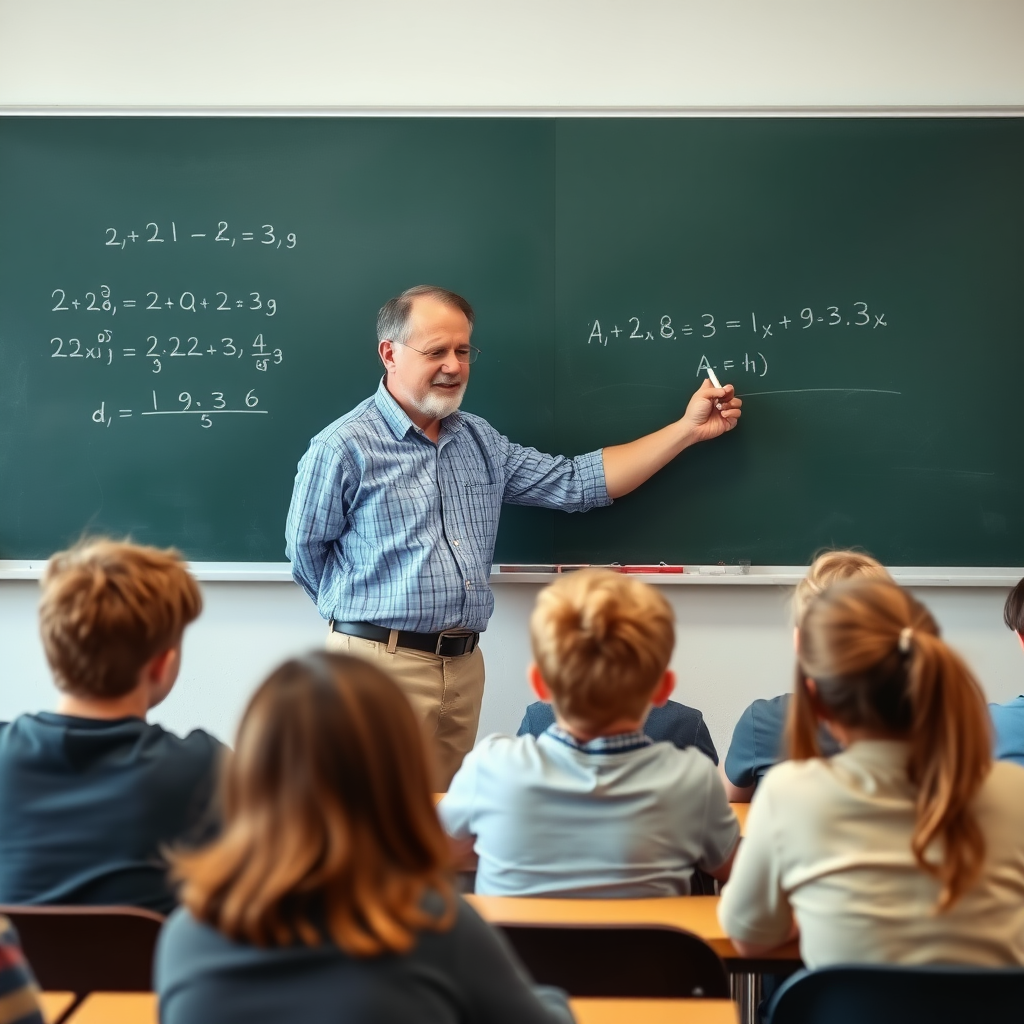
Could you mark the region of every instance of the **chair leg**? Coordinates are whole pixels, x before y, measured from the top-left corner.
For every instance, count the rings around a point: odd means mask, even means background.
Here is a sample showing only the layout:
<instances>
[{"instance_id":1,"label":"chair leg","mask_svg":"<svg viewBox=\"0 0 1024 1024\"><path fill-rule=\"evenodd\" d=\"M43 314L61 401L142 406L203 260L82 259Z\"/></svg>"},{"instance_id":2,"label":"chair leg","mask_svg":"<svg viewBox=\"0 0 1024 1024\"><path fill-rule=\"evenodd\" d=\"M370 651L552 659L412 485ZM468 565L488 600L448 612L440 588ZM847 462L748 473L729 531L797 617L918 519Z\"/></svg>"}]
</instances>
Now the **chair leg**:
<instances>
[{"instance_id":1,"label":"chair leg","mask_svg":"<svg viewBox=\"0 0 1024 1024\"><path fill-rule=\"evenodd\" d=\"M758 1010L761 999L761 978L758 973L738 972L730 974L730 983L732 999L738 1004L738 1014L740 1024L758 1024Z\"/></svg>"}]
</instances>

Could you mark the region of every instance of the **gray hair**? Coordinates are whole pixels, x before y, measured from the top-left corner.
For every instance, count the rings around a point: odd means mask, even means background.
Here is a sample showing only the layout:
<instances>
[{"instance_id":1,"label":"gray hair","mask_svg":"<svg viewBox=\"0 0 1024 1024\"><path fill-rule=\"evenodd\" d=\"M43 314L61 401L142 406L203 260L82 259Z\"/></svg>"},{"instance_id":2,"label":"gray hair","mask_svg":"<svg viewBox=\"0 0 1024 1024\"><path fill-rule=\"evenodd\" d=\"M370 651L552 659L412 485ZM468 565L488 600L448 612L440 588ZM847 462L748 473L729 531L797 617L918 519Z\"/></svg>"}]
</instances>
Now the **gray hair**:
<instances>
[{"instance_id":1,"label":"gray hair","mask_svg":"<svg viewBox=\"0 0 1024 1024\"><path fill-rule=\"evenodd\" d=\"M377 318L377 341L390 340L404 345L408 338L408 321L413 301L418 296L430 296L445 305L460 310L466 317L472 330L475 319L474 310L468 301L456 293L438 286L420 285L405 290L398 296L391 299L379 310Z\"/></svg>"}]
</instances>

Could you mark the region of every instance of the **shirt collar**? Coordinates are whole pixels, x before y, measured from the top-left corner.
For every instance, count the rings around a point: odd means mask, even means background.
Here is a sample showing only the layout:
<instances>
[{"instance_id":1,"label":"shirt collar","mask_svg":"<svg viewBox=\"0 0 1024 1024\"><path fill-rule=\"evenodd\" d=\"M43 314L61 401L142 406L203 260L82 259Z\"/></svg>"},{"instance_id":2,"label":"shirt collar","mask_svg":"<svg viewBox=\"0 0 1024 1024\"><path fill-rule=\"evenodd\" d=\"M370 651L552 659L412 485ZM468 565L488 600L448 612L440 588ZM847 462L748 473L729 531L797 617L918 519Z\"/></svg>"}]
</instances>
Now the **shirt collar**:
<instances>
[{"instance_id":1,"label":"shirt collar","mask_svg":"<svg viewBox=\"0 0 1024 1024\"><path fill-rule=\"evenodd\" d=\"M556 724L551 725L546 731L554 739L574 749L587 754L618 753L642 748L650 745L654 742L641 730L625 733L597 737L589 741L582 743L569 733Z\"/></svg>"},{"instance_id":2,"label":"shirt collar","mask_svg":"<svg viewBox=\"0 0 1024 1024\"><path fill-rule=\"evenodd\" d=\"M386 388L386 376L382 376L375 397L375 404L396 439L403 440L411 430L415 433L425 436ZM462 416L458 410L441 420L441 436L458 432L462 426Z\"/></svg>"}]
</instances>

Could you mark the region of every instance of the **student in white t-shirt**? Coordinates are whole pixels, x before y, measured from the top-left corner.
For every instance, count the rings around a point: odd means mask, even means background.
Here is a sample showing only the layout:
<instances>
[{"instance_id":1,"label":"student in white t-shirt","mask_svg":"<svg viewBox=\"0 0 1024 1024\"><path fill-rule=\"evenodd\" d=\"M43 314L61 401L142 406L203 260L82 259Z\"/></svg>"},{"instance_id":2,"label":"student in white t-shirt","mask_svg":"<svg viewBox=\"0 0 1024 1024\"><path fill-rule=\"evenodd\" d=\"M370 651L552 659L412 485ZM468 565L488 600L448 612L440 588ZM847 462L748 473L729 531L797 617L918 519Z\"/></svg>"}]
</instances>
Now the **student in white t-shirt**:
<instances>
[{"instance_id":1,"label":"student in white t-shirt","mask_svg":"<svg viewBox=\"0 0 1024 1024\"><path fill-rule=\"evenodd\" d=\"M530 624L535 661L528 675L536 695L554 705L555 723L538 737L489 735L468 755L438 809L443 825L454 838L473 839L479 859L475 890L481 894L592 897L643 897L688 894L695 867L723 880L728 877L740 830L712 761L696 748L681 750L666 742L653 742L642 731L650 707L666 703L676 681L668 666L674 643L673 609L658 591L632 578L605 570L586 570L563 577L540 593Z\"/></svg>"},{"instance_id":2,"label":"student in white t-shirt","mask_svg":"<svg viewBox=\"0 0 1024 1024\"><path fill-rule=\"evenodd\" d=\"M837 963L956 963L989 966L1024 964L1024 768L992 761L988 715L983 694L964 662L941 640L931 614L905 590L888 581L852 581L831 587L814 601L801 622L796 686L791 713L791 759L769 771L752 802L745 839L719 908L720 921L742 955L758 955L799 934L802 959L810 969ZM818 720L824 720L845 750L822 759L817 744Z\"/></svg>"}]
</instances>

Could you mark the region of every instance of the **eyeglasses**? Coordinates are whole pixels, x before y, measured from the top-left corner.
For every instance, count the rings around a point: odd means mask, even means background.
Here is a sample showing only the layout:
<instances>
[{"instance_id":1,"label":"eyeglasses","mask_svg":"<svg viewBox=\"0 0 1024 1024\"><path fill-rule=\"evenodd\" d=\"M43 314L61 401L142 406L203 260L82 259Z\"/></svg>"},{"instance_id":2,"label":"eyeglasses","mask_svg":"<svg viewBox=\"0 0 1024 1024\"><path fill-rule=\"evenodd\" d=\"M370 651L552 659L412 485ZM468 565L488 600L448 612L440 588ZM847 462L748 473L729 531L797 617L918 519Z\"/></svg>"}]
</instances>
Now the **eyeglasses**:
<instances>
[{"instance_id":1,"label":"eyeglasses","mask_svg":"<svg viewBox=\"0 0 1024 1024\"><path fill-rule=\"evenodd\" d=\"M453 350L449 347L438 346L423 350L413 347L401 341L396 344L401 344L424 356L433 362L440 362ZM454 356L458 362L466 364L474 364L481 351L473 345L459 345L454 350Z\"/></svg>"}]
</instances>

